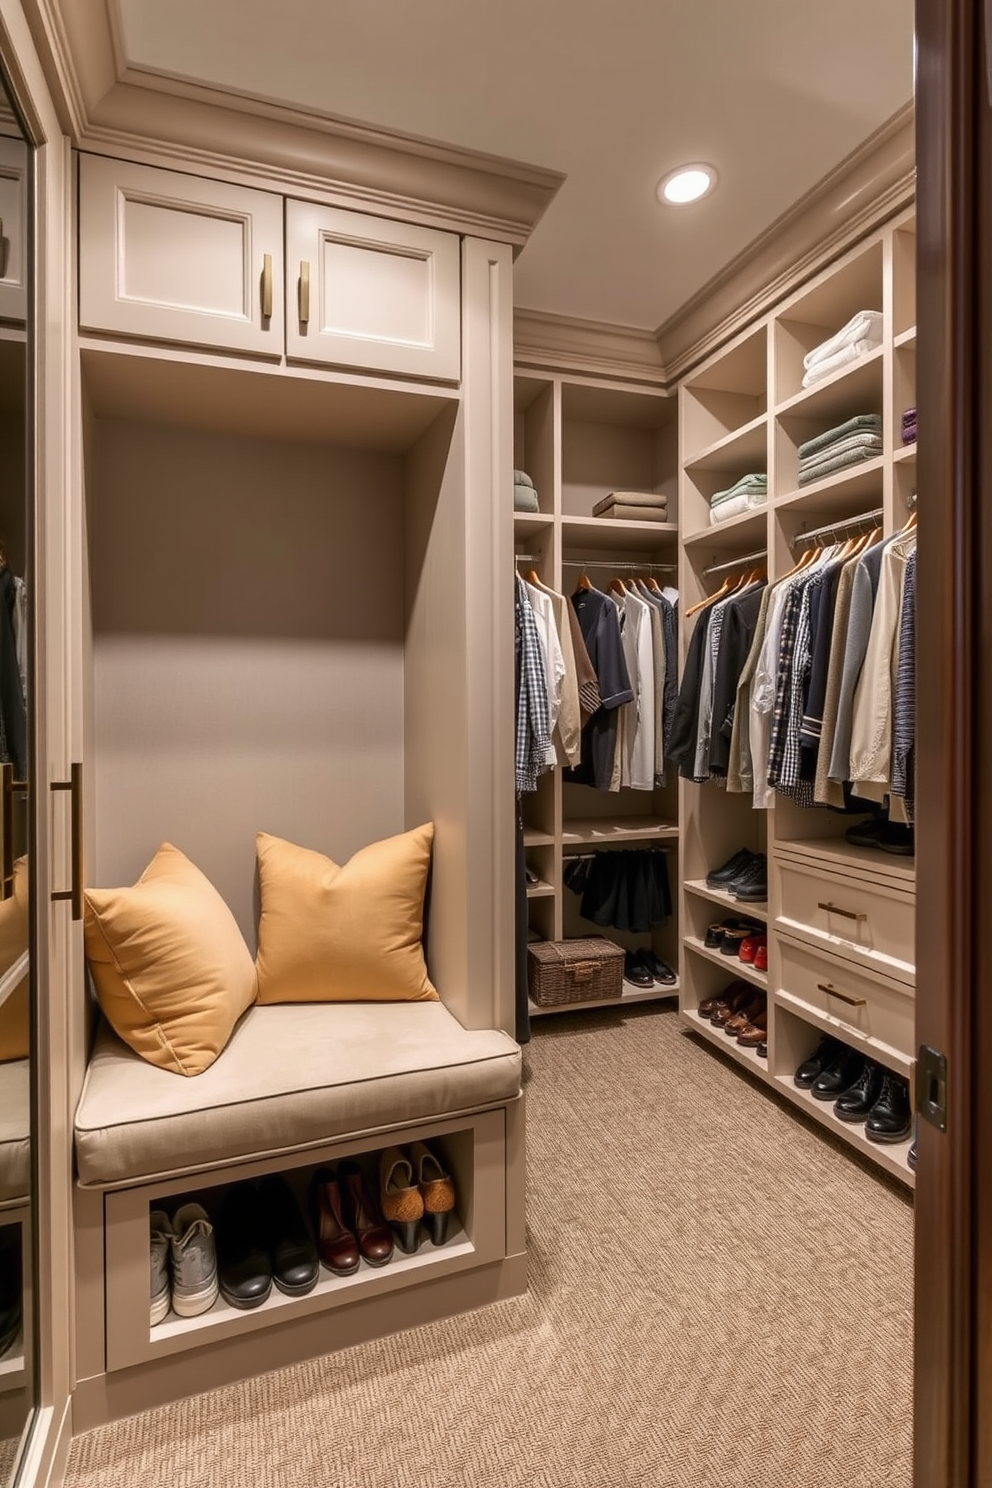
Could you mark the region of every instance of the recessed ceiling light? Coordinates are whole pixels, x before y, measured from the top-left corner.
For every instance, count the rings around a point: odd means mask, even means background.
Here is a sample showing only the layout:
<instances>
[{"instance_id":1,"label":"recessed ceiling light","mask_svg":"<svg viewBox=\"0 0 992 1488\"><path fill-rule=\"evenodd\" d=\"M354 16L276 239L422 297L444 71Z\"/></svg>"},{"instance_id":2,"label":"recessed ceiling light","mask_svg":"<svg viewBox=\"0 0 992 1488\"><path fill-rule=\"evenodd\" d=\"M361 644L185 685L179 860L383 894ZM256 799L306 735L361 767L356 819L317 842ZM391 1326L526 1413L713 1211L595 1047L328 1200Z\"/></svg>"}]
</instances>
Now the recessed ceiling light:
<instances>
[{"instance_id":1,"label":"recessed ceiling light","mask_svg":"<svg viewBox=\"0 0 992 1488\"><path fill-rule=\"evenodd\" d=\"M713 167L705 164L698 163L680 167L666 175L659 183L657 189L658 200L666 204L682 205L697 201L710 192L716 184L717 174Z\"/></svg>"}]
</instances>

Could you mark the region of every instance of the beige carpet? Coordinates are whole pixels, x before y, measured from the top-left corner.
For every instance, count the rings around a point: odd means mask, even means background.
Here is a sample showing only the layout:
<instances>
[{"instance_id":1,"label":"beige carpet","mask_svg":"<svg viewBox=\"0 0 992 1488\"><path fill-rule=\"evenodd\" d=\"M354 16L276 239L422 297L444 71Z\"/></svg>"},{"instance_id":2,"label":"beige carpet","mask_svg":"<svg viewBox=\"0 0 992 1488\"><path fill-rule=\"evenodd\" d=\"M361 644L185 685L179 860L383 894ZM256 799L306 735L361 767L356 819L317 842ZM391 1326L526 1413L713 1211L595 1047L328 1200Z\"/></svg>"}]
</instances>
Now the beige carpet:
<instances>
[{"instance_id":1,"label":"beige carpet","mask_svg":"<svg viewBox=\"0 0 992 1488\"><path fill-rule=\"evenodd\" d=\"M911 1209L901 1194L826 1141L681 1030L674 1012L650 1010L627 1015L563 1015L540 1027L528 1053L531 1289L524 1298L197 1398L87 1435L73 1443L66 1484L80 1488L491 1488L906 1488L911 1479Z\"/></svg>"}]
</instances>

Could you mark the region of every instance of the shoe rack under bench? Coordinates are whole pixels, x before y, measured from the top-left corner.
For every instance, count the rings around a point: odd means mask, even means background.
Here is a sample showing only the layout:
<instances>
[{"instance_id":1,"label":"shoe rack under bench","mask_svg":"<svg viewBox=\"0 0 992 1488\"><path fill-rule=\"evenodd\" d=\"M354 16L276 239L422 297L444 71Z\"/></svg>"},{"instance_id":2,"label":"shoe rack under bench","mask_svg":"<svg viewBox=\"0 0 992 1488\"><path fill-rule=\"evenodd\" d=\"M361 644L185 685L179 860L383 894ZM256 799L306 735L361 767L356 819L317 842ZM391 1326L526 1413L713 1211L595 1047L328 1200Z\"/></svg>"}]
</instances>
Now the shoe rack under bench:
<instances>
[{"instance_id":1,"label":"shoe rack under bench","mask_svg":"<svg viewBox=\"0 0 992 1488\"><path fill-rule=\"evenodd\" d=\"M104 1194L106 1277L106 1369L113 1372L325 1311L329 1312L364 1298L394 1292L500 1260L506 1253L505 1165L506 1151L505 1110L501 1108L445 1121L351 1139L296 1153L109 1191ZM154 1208L174 1209L180 1199L203 1202L213 1218L219 1211L228 1185L274 1172L283 1175L306 1209L306 1189L312 1170L350 1157L361 1161L394 1144L406 1145L418 1140L438 1145L456 1185L456 1209L445 1244L435 1248L426 1236L415 1253L407 1255L397 1248L388 1265L373 1269L363 1263L353 1276L337 1277L322 1264L316 1288L304 1297L289 1297L274 1287L265 1303L251 1310L235 1309L220 1296L208 1311L187 1319L171 1312L161 1324L149 1324L149 1214ZM327 1351L336 1346L329 1328ZM369 1162L370 1184L376 1166Z\"/></svg>"}]
</instances>

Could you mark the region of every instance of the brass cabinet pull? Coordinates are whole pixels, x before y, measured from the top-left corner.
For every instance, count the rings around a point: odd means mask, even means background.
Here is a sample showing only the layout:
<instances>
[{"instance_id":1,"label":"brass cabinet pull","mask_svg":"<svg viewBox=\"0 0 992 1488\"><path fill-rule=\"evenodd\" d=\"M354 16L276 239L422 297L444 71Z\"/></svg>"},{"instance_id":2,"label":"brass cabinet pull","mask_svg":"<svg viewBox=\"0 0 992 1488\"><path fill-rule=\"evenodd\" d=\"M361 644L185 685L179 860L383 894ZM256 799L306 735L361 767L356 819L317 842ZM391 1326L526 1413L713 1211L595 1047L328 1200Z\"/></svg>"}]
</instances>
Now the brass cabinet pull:
<instances>
[{"instance_id":1,"label":"brass cabinet pull","mask_svg":"<svg viewBox=\"0 0 992 1488\"><path fill-rule=\"evenodd\" d=\"M263 318L271 318L273 310L273 256L267 253L263 257L263 265L261 291L261 314Z\"/></svg>"},{"instance_id":2,"label":"brass cabinet pull","mask_svg":"<svg viewBox=\"0 0 992 1488\"><path fill-rule=\"evenodd\" d=\"M299 320L301 325L308 325L310 317L310 262L301 260L299 282Z\"/></svg>"},{"instance_id":3,"label":"brass cabinet pull","mask_svg":"<svg viewBox=\"0 0 992 1488\"><path fill-rule=\"evenodd\" d=\"M853 1007L861 1007L867 1005L867 1000L862 997L853 997L845 993L840 991L829 984L817 983L817 989L823 992L829 997L835 998Z\"/></svg>"},{"instance_id":4,"label":"brass cabinet pull","mask_svg":"<svg viewBox=\"0 0 992 1488\"><path fill-rule=\"evenodd\" d=\"M822 910L849 919L860 922L868 920L867 913L861 912L855 912L841 908L830 902L819 902L817 907Z\"/></svg>"},{"instance_id":5,"label":"brass cabinet pull","mask_svg":"<svg viewBox=\"0 0 992 1488\"><path fill-rule=\"evenodd\" d=\"M14 848L13 797L15 793L27 791L27 782L15 780L13 763L7 762L0 767L0 795L2 799L2 831L0 835L0 900L7 900L12 896L14 883Z\"/></svg>"},{"instance_id":6,"label":"brass cabinet pull","mask_svg":"<svg viewBox=\"0 0 992 1488\"><path fill-rule=\"evenodd\" d=\"M70 890L51 892L52 901L71 901L73 920L80 920L82 916L83 868L82 793L82 764L75 762L71 764L69 781L50 782L51 791L71 791L71 838L72 884Z\"/></svg>"}]
</instances>

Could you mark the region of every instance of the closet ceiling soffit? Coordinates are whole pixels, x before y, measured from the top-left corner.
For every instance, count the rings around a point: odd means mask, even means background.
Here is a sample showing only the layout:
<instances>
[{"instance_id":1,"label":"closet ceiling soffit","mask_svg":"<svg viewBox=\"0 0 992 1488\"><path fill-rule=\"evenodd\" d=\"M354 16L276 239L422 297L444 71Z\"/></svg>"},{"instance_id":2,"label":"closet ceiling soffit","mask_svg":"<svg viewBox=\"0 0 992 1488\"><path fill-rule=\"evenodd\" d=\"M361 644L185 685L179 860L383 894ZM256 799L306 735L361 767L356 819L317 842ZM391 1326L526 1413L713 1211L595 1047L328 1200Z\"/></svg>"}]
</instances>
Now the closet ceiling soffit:
<instances>
[{"instance_id":1,"label":"closet ceiling soffit","mask_svg":"<svg viewBox=\"0 0 992 1488\"><path fill-rule=\"evenodd\" d=\"M271 189L293 189L342 206L378 207L392 216L523 245L563 183L562 173L495 156L188 82L128 63L118 0L22 0L36 41L45 58L48 81L56 96L62 124L75 146L98 153L131 156Z\"/></svg>"}]
</instances>

